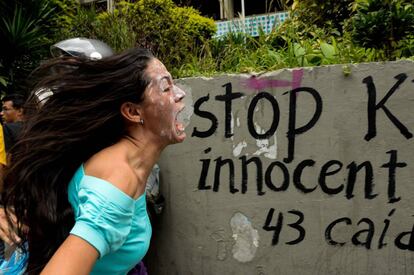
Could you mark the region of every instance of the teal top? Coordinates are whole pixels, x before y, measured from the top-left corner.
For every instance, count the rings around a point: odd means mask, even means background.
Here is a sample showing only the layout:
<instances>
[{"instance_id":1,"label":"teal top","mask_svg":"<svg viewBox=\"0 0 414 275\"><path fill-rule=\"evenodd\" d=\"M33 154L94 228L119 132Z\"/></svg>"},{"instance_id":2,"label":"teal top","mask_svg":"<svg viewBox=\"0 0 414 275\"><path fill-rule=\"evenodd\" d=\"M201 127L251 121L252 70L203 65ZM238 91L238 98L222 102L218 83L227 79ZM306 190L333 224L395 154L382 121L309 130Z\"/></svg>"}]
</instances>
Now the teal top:
<instances>
[{"instance_id":1,"label":"teal top","mask_svg":"<svg viewBox=\"0 0 414 275\"><path fill-rule=\"evenodd\" d=\"M116 187L112 184L102 179L85 174L83 165L81 165L74 175L69 184L68 191L68 197L74 211L75 219L75 224L70 234L75 235L83 239L96 248L99 253L99 257L93 269L91 274L125 274L141 261L148 250L152 231L151 226L146 209L146 198L145 193L135 200Z\"/></svg>"}]
</instances>

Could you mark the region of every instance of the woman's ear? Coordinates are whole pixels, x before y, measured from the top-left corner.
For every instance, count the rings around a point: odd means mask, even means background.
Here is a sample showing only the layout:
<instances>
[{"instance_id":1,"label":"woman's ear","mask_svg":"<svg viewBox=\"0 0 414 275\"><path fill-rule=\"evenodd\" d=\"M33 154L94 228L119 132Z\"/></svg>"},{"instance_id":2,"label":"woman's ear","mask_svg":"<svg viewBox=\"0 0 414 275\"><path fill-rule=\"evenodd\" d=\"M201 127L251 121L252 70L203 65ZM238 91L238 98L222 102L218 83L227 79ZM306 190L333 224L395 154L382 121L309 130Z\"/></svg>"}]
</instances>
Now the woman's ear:
<instances>
[{"instance_id":1,"label":"woman's ear","mask_svg":"<svg viewBox=\"0 0 414 275\"><path fill-rule=\"evenodd\" d=\"M142 121L142 119L140 109L140 105L129 102L125 102L121 105L120 110L120 111L123 117L124 117L129 121L134 123L138 123Z\"/></svg>"}]
</instances>

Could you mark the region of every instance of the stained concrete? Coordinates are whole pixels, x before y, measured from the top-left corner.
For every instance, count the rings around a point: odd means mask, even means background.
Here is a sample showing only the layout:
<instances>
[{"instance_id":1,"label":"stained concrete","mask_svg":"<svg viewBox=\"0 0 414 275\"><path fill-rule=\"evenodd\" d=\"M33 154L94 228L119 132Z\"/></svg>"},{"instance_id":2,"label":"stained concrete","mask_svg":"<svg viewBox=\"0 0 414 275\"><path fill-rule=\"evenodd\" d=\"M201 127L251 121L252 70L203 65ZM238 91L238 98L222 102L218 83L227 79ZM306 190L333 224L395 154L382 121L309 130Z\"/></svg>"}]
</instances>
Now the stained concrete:
<instances>
[{"instance_id":1,"label":"stained concrete","mask_svg":"<svg viewBox=\"0 0 414 275\"><path fill-rule=\"evenodd\" d=\"M153 243L148 257L150 274L410 274L414 274L414 217L414 150L412 134L414 130L414 63L407 61L330 66L277 71L259 75L227 75L210 78L193 78L177 80L190 93L186 100L195 108L186 110L190 122L186 129L187 138L184 143L168 147L160 162L162 191L166 198L166 206L164 212L155 225ZM231 85L233 99L226 104L224 95ZM368 110L372 110L369 127ZM343 72L351 69L349 76ZM228 111L227 122L225 112L226 107ZM295 113L292 107L296 101ZM302 127L311 124L308 129Z\"/></svg>"}]
</instances>

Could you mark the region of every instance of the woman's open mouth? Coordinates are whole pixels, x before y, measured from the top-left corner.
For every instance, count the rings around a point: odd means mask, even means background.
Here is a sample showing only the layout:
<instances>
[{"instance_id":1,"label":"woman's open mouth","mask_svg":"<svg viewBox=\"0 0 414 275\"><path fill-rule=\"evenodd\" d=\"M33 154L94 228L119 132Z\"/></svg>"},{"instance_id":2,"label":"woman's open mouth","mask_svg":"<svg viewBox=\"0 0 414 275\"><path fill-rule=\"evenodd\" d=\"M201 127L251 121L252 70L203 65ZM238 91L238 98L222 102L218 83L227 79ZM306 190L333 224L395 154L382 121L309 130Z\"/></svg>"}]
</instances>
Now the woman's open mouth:
<instances>
[{"instance_id":1,"label":"woman's open mouth","mask_svg":"<svg viewBox=\"0 0 414 275\"><path fill-rule=\"evenodd\" d=\"M185 128L185 119L183 110L186 108L184 107L180 110L179 110L176 116L175 121L175 130L177 135L180 136L183 134L184 134Z\"/></svg>"}]
</instances>

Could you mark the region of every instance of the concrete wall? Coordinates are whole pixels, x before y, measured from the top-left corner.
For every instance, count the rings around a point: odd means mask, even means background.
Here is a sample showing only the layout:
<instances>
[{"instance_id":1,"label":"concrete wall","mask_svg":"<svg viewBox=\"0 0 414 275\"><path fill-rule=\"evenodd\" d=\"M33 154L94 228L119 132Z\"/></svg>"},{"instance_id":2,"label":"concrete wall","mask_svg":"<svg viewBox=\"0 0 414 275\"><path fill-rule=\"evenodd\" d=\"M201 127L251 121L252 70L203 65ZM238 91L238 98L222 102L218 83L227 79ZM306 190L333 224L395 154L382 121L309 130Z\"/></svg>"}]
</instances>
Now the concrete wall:
<instances>
[{"instance_id":1,"label":"concrete wall","mask_svg":"<svg viewBox=\"0 0 414 275\"><path fill-rule=\"evenodd\" d=\"M414 63L407 62L372 63L346 67L342 65L277 71L260 75L229 75L212 78L198 78L184 79L178 82L188 91L187 102L195 108L186 110L186 117L192 119L186 131L188 137L183 144L171 146L164 153L160 162L162 190L166 198L166 208L154 231L153 247L149 256L151 274L414 274L414 268L414 138Z\"/></svg>"}]
</instances>

